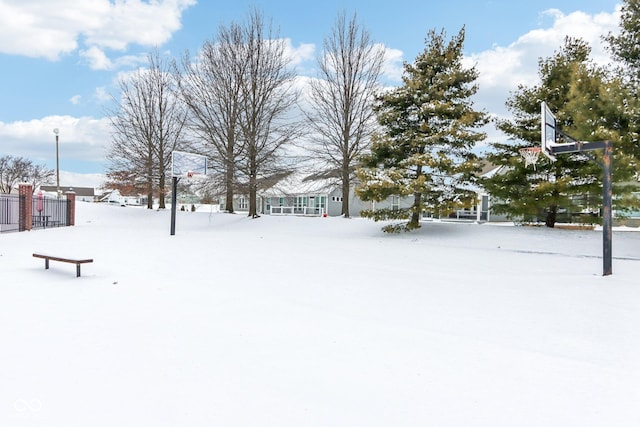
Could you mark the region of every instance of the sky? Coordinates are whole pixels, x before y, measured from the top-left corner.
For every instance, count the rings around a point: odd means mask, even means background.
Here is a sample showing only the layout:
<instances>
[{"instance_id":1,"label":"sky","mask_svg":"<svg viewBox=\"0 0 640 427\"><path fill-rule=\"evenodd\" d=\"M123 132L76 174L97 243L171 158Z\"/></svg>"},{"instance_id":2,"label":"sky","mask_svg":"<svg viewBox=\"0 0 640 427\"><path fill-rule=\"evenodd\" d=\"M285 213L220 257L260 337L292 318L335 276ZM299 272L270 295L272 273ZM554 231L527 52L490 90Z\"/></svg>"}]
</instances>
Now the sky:
<instances>
[{"instance_id":1,"label":"sky","mask_svg":"<svg viewBox=\"0 0 640 427\"><path fill-rule=\"evenodd\" d=\"M383 84L399 85L403 61L410 62L425 48L424 41L429 29L444 29L450 37L465 27L465 62L478 68L480 89L475 99L476 107L495 115L505 116L504 102L519 84L536 84L538 58L550 56L561 47L565 36L581 37L592 45L594 62L608 62L601 36L618 30L620 0L540 0L533 2L515 2L511 0L471 0L449 1L399 0L394 2L371 0L284 1L110 0L0 0L0 155L23 156L54 169L56 165L54 127L59 129L59 154L61 186L98 186L108 165L104 157L110 142L108 111L114 109L113 96L117 96L117 81L123 74L144 66L147 53L156 47L167 56L179 58L186 50L196 54L205 40L210 39L220 25L243 21L251 7L257 7L279 28L281 37L286 39L299 77L315 77L316 58L321 54L322 40L329 34L338 12L357 13L359 21L386 50ZM495 129L488 132L488 141L503 138Z\"/></svg>"},{"instance_id":2,"label":"sky","mask_svg":"<svg viewBox=\"0 0 640 427\"><path fill-rule=\"evenodd\" d=\"M418 231L393 235L383 234L380 224L363 218L268 216L257 218L211 212L211 206L200 206L198 212L177 212L176 234L170 237L170 212L96 203L77 203L75 226L2 234L0 249L0 425L4 427L207 427L211 426L312 427L340 426L537 427L637 427L640 423L640 294L640 233L636 227L613 231L613 275L602 277L602 231L425 221ZM51 261L48 271L33 252L93 259L76 279L75 265Z\"/></svg>"}]
</instances>

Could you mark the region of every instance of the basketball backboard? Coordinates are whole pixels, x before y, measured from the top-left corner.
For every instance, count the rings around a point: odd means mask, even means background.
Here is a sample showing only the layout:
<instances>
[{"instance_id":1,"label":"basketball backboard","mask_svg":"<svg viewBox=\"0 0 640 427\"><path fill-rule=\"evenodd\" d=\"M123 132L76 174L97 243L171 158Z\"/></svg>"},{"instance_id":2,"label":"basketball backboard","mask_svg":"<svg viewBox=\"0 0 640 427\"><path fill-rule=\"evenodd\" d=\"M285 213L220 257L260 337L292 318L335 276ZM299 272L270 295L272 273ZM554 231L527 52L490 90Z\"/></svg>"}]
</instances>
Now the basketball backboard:
<instances>
[{"instance_id":1,"label":"basketball backboard","mask_svg":"<svg viewBox=\"0 0 640 427\"><path fill-rule=\"evenodd\" d=\"M550 159L555 162L556 158L553 152L553 147L557 146L556 137L556 120L555 116L544 101L541 104L541 145L542 153Z\"/></svg>"},{"instance_id":2,"label":"basketball backboard","mask_svg":"<svg viewBox=\"0 0 640 427\"><path fill-rule=\"evenodd\" d=\"M190 178L194 176L205 176L207 173L207 156L179 151L172 151L172 177L182 178L186 177Z\"/></svg>"}]
</instances>

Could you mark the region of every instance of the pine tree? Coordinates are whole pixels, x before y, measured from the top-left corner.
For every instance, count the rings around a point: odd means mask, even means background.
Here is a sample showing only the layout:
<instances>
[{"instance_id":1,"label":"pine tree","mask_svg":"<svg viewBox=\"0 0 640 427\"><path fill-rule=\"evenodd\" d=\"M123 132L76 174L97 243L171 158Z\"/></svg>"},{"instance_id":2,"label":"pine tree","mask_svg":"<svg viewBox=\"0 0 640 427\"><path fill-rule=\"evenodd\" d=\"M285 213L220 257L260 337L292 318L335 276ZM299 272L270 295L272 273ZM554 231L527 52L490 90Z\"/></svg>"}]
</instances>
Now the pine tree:
<instances>
[{"instance_id":1,"label":"pine tree","mask_svg":"<svg viewBox=\"0 0 640 427\"><path fill-rule=\"evenodd\" d=\"M637 83L640 79L640 1L636 0L624 0L621 11L620 26L620 31L618 35L609 34L606 38L614 58L622 62L630 73L629 77Z\"/></svg>"},{"instance_id":2,"label":"pine tree","mask_svg":"<svg viewBox=\"0 0 640 427\"><path fill-rule=\"evenodd\" d=\"M615 105L616 82L608 80L605 71L588 62L590 48L584 41L567 38L563 47L551 57L539 61L540 84L532 87L520 86L507 102L507 106L514 118L508 120L497 120L497 127L512 138L508 142L491 144L495 150L486 157L490 162L503 167L501 172L483 180L483 186L492 196L492 212L524 221L544 220L546 227L555 227L561 208L571 212L586 210L597 212L601 202L601 181L602 173L599 165L590 157L600 157L598 152L562 154L553 162L543 157L534 167L527 167L517 150L525 147L540 146L540 103L545 100L555 113L558 125L564 132L581 141L601 141L607 139L616 140L617 134L614 130L621 119L619 106ZM629 162L614 162L616 181L628 179L630 175ZM624 188L617 187L618 192Z\"/></svg>"},{"instance_id":3,"label":"pine tree","mask_svg":"<svg viewBox=\"0 0 640 427\"><path fill-rule=\"evenodd\" d=\"M381 131L374 136L370 154L363 157L362 166L357 173L360 183L356 193L364 200L381 201L391 196L413 197L413 205L409 209L365 211L360 215L378 220L400 219L409 221L386 226L382 229L389 232L406 231L419 228L419 215L427 209L439 216L469 204L477 197L471 186L478 160L471 150L477 142L485 138L485 134L477 129L487 123L487 113L474 111L471 98L477 91L476 81L478 74L475 68L465 68L462 63L465 32L463 27L456 36L447 42L445 32L430 31L426 40L426 48L415 60L413 64L405 64L402 86L379 96L374 108Z\"/></svg>"},{"instance_id":4,"label":"pine tree","mask_svg":"<svg viewBox=\"0 0 640 427\"><path fill-rule=\"evenodd\" d=\"M619 121L620 149L637 160L640 159L640 145L638 141L640 137L640 0L624 0L622 6L620 20L620 32L616 35L610 34L605 38L609 45L610 50L619 67L615 72L619 84L615 93L619 96L616 105L625 107L621 110L623 118Z\"/></svg>"}]
</instances>

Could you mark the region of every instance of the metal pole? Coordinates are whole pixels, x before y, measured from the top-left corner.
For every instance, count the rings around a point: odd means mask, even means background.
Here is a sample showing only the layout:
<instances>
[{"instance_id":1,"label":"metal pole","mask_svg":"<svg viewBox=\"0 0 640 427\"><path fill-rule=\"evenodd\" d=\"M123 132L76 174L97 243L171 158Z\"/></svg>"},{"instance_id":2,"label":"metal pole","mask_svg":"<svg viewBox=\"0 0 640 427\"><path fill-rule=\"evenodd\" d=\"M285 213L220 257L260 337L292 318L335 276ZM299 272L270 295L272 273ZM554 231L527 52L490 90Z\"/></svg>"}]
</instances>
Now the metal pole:
<instances>
[{"instance_id":1,"label":"metal pole","mask_svg":"<svg viewBox=\"0 0 640 427\"><path fill-rule=\"evenodd\" d=\"M170 235L175 235L176 214L177 194L177 189L178 177L173 176L172 181L172 200L171 205L172 203L171 210L171 228Z\"/></svg>"},{"instance_id":2,"label":"metal pole","mask_svg":"<svg viewBox=\"0 0 640 427\"><path fill-rule=\"evenodd\" d=\"M607 276L612 274L612 180L612 175L613 169L612 165L613 157L613 146L612 141L605 141L605 145L603 153L603 276Z\"/></svg>"},{"instance_id":3,"label":"metal pole","mask_svg":"<svg viewBox=\"0 0 640 427\"><path fill-rule=\"evenodd\" d=\"M56 173L57 193L57 197L60 198L60 186L59 165L59 150L58 148L59 136L56 131L55 140L56 138Z\"/></svg>"}]
</instances>

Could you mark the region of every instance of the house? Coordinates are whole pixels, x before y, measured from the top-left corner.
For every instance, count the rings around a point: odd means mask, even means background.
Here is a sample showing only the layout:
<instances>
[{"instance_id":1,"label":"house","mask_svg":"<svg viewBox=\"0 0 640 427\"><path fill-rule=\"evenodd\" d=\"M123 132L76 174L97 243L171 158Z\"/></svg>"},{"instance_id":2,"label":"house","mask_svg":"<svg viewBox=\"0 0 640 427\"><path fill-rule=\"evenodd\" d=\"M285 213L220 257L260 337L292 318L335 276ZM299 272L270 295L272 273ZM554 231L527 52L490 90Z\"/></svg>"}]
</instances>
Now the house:
<instances>
[{"instance_id":1,"label":"house","mask_svg":"<svg viewBox=\"0 0 640 427\"><path fill-rule=\"evenodd\" d=\"M302 176L298 171L287 175L267 188L259 191L257 195L258 206L257 211L262 215L278 215L329 216L336 217L342 215L342 188L335 178L315 176ZM355 188L352 187L349 192L349 206L350 216L359 217L362 210L383 209L397 209L411 207L414 198L393 196L382 202L363 201L355 193ZM239 194L234 197L234 211L249 211L249 199L247 195ZM220 209L225 210L224 201L221 201Z\"/></svg>"},{"instance_id":2,"label":"house","mask_svg":"<svg viewBox=\"0 0 640 427\"><path fill-rule=\"evenodd\" d=\"M74 192L76 195L76 200L79 201L90 202L94 202L96 198L95 192L94 188L86 187L82 187L60 186L60 190L61 194L65 194L69 192ZM53 185L44 185L40 186L40 191L57 194L57 186Z\"/></svg>"},{"instance_id":3,"label":"house","mask_svg":"<svg viewBox=\"0 0 640 427\"><path fill-rule=\"evenodd\" d=\"M146 203L146 198L144 198L139 195L122 195L117 189L105 194L100 200L100 202L104 202L112 204L117 204L121 206L140 206L144 203Z\"/></svg>"},{"instance_id":4,"label":"house","mask_svg":"<svg viewBox=\"0 0 640 427\"><path fill-rule=\"evenodd\" d=\"M287 173L280 176L278 180L273 179L268 183L264 181L259 184L263 189L258 191L257 198L257 210L259 214L270 215L303 215L320 216L327 213L327 202L329 195L329 190L323 182L303 182L300 175L296 173ZM234 198L234 211L249 211L249 198L247 189L240 188ZM226 210L224 196L220 201L220 210Z\"/></svg>"},{"instance_id":5,"label":"house","mask_svg":"<svg viewBox=\"0 0 640 427\"><path fill-rule=\"evenodd\" d=\"M640 226L640 210L618 211L613 210L613 220L615 225L624 225L634 227ZM580 218L585 218L599 216L597 202L595 207L587 208L577 212L571 212L563 209L564 218L558 222L568 221L569 222L580 222ZM487 209L487 220L495 222L512 220L505 215L500 215L490 212L490 195L481 189L477 192L482 199L482 209ZM500 166L485 162L480 176L485 177L490 177L504 173L507 169L507 166ZM630 186L635 187L640 190L640 176L634 181L619 183L614 183L614 198L615 196L615 186ZM633 197L640 201L640 191L629 194ZM582 196L574 196L574 201L580 201ZM584 205L584 199L582 201Z\"/></svg>"}]
</instances>

